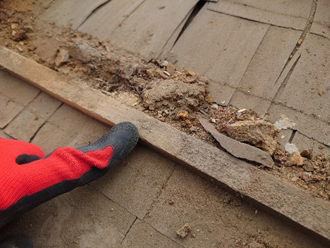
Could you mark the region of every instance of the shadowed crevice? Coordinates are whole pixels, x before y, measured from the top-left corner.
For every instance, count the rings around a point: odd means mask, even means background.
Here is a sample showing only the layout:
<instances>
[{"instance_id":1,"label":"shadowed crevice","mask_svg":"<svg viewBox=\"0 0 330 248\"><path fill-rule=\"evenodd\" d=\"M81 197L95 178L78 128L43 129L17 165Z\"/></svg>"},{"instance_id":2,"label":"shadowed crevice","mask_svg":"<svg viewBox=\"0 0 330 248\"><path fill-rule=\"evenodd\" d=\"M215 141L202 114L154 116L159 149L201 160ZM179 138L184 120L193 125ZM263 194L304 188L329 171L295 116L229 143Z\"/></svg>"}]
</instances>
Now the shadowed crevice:
<instances>
[{"instance_id":1,"label":"shadowed crevice","mask_svg":"<svg viewBox=\"0 0 330 248\"><path fill-rule=\"evenodd\" d=\"M290 54L277 80L279 79L288 65L291 60L299 49L304 41L307 35L310 31L313 23L317 7L317 1L312 1L312 5L309 16L307 20L306 25L294 48Z\"/></svg>"},{"instance_id":2,"label":"shadowed crevice","mask_svg":"<svg viewBox=\"0 0 330 248\"><path fill-rule=\"evenodd\" d=\"M172 46L172 48L173 48L184 32L192 22L194 19L198 14L202 8L203 8L207 1L203 0L199 0L192 10L193 11L190 11L188 18L187 17L186 21L179 34Z\"/></svg>"},{"instance_id":3,"label":"shadowed crevice","mask_svg":"<svg viewBox=\"0 0 330 248\"><path fill-rule=\"evenodd\" d=\"M274 103L276 98L277 98L277 97L283 90L287 84L297 64L301 56L301 54L298 54L297 58L296 59L288 73L281 84L276 93L273 97L272 99L272 103ZM269 112L271 106L271 104L268 108L267 112ZM278 78L276 82L279 80Z\"/></svg>"},{"instance_id":4,"label":"shadowed crevice","mask_svg":"<svg viewBox=\"0 0 330 248\"><path fill-rule=\"evenodd\" d=\"M292 132L288 142L289 143L291 144L296 134L297 130L292 130Z\"/></svg>"},{"instance_id":5,"label":"shadowed crevice","mask_svg":"<svg viewBox=\"0 0 330 248\"><path fill-rule=\"evenodd\" d=\"M134 217L136 218L134 220L125 234L124 238L122 239L121 244L122 244L131 230L134 225L138 219L138 217Z\"/></svg>"},{"instance_id":6,"label":"shadowed crevice","mask_svg":"<svg viewBox=\"0 0 330 248\"><path fill-rule=\"evenodd\" d=\"M102 3L94 8L90 13L81 23L76 29L78 30L92 15L104 6L110 2L112 1L110 0L105 1L104 3Z\"/></svg>"}]
</instances>

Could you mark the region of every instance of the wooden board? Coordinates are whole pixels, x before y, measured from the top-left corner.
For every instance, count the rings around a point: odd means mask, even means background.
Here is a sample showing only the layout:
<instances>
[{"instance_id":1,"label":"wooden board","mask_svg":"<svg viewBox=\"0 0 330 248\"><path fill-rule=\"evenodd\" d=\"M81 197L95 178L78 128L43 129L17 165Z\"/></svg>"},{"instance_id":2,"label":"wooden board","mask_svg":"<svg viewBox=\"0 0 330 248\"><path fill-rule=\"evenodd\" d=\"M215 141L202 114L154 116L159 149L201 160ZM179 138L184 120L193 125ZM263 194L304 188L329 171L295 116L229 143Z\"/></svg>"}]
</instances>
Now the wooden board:
<instances>
[{"instance_id":1,"label":"wooden board","mask_svg":"<svg viewBox=\"0 0 330 248\"><path fill-rule=\"evenodd\" d=\"M218 84L219 89L218 91L213 83L211 92L218 92L216 102L228 101L232 95L228 97L228 91L233 95L234 90L228 89L221 94L225 85L232 87L237 87L243 76L254 54L267 31L269 25L253 22L217 13L203 8L184 32L172 50L172 52L176 58L178 67L195 71L207 77Z\"/></svg>"},{"instance_id":2,"label":"wooden board","mask_svg":"<svg viewBox=\"0 0 330 248\"><path fill-rule=\"evenodd\" d=\"M304 29L311 9L313 0L287 1L258 0L257 0L225 0L215 3L209 3L208 8L213 11L243 18L273 25L278 26L291 28L300 30Z\"/></svg>"},{"instance_id":3,"label":"wooden board","mask_svg":"<svg viewBox=\"0 0 330 248\"><path fill-rule=\"evenodd\" d=\"M311 28L311 32L328 38L330 39L330 2L327 0L318 0L317 5L316 13L315 14L314 21Z\"/></svg>"},{"instance_id":4,"label":"wooden board","mask_svg":"<svg viewBox=\"0 0 330 248\"><path fill-rule=\"evenodd\" d=\"M147 60L158 57L162 50L162 49L175 31L198 1L199 0L182 1L184 0L169 0L165 1L157 0L147 0L123 22L121 26L114 31L110 38L114 44L131 52L139 54Z\"/></svg>"},{"instance_id":5,"label":"wooden board","mask_svg":"<svg viewBox=\"0 0 330 248\"><path fill-rule=\"evenodd\" d=\"M109 0L92 0L94 1L86 0L55 0L50 6L41 17L41 19L51 22L55 22L58 25L64 25L62 26L72 25L72 29L77 29L96 8L105 3Z\"/></svg>"},{"instance_id":6,"label":"wooden board","mask_svg":"<svg viewBox=\"0 0 330 248\"><path fill-rule=\"evenodd\" d=\"M291 53L295 47L299 39L302 32L284 28L274 27L272 25L269 29L251 61L239 85L239 88L250 94L269 100L272 100L281 85L276 83Z\"/></svg>"},{"instance_id":7,"label":"wooden board","mask_svg":"<svg viewBox=\"0 0 330 248\"><path fill-rule=\"evenodd\" d=\"M300 111L306 115L313 116L327 123L330 121L330 114L329 112L330 104L329 100L330 96L330 90L329 86L330 76L329 70L330 66L329 56L330 58L330 40L326 38L312 34L309 34L306 38L299 51L301 51L301 56L285 86L280 91L275 98L275 102L283 103L287 106L298 111ZM311 129L310 132L314 132L316 130ZM330 139L326 142L330 144Z\"/></svg>"},{"instance_id":8,"label":"wooden board","mask_svg":"<svg viewBox=\"0 0 330 248\"><path fill-rule=\"evenodd\" d=\"M121 25L121 23L125 21L145 0L112 0L104 5L104 6L91 15L78 30L92 35L104 40L109 39L111 40L111 35L113 31Z\"/></svg>"},{"instance_id":9,"label":"wooden board","mask_svg":"<svg viewBox=\"0 0 330 248\"><path fill-rule=\"evenodd\" d=\"M37 89L28 85L20 80L16 78L11 76L6 70L0 69L0 106L2 106L0 110L1 115L0 122L0 128L6 127L25 107L27 105L41 92Z\"/></svg>"}]
</instances>

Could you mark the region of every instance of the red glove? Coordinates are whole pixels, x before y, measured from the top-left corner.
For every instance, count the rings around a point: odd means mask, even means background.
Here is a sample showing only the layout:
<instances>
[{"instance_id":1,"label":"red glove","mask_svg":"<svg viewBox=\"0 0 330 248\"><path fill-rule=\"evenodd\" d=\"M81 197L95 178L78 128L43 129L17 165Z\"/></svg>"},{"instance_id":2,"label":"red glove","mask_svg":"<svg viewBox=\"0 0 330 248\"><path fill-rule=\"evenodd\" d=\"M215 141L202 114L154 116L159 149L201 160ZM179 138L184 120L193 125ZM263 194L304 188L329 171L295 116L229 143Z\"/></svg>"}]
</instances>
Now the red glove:
<instances>
[{"instance_id":1,"label":"red glove","mask_svg":"<svg viewBox=\"0 0 330 248\"><path fill-rule=\"evenodd\" d=\"M43 152L38 146L25 142L17 140L9 140L0 138L0 228L19 215L58 195L62 194L96 179L103 175L113 166L119 163L136 145L139 138L137 128L132 124L127 122L116 125L107 133L94 143L88 146L76 149L67 147L58 148L45 157Z\"/></svg>"}]
</instances>

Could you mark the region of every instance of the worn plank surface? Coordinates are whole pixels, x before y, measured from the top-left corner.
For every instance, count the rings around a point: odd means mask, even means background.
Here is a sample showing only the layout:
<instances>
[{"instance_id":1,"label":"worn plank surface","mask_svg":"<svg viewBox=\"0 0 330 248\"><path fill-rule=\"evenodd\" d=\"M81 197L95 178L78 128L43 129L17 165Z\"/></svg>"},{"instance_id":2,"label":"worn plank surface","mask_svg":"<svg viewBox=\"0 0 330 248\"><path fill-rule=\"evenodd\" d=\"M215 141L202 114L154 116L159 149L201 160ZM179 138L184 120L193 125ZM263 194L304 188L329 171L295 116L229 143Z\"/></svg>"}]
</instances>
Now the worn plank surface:
<instances>
[{"instance_id":1,"label":"worn plank surface","mask_svg":"<svg viewBox=\"0 0 330 248\"><path fill-rule=\"evenodd\" d=\"M5 96L1 95L0 96L0 103L2 107L0 110L0 116L1 114L0 121L0 128L3 128L18 114L24 107L16 102L13 101L9 98Z\"/></svg>"},{"instance_id":2,"label":"worn plank surface","mask_svg":"<svg viewBox=\"0 0 330 248\"><path fill-rule=\"evenodd\" d=\"M78 188L68 193L57 197L41 205L29 212L23 217L16 221L16 231L12 230L13 233L17 233L17 229L32 238L35 247L54 247L58 248L62 247L79 248L97 247L102 248L118 248L132 225L136 218L123 207L107 198L103 195L87 186Z\"/></svg>"},{"instance_id":3,"label":"worn plank surface","mask_svg":"<svg viewBox=\"0 0 330 248\"><path fill-rule=\"evenodd\" d=\"M248 90L247 92L243 91L237 89L230 100L229 104L238 108L241 109L245 108L246 109L251 109L257 113L260 115L258 116L264 116L267 112L271 104L271 101L263 98L252 95L251 95Z\"/></svg>"},{"instance_id":4,"label":"worn plank surface","mask_svg":"<svg viewBox=\"0 0 330 248\"><path fill-rule=\"evenodd\" d=\"M3 70L0 70L0 91L2 92L0 95L0 102L2 107L0 109L0 128L4 128L12 119L22 111L24 107L36 97L40 91L35 88L25 84L15 78L11 77L9 73Z\"/></svg>"},{"instance_id":5,"label":"worn plank surface","mask_svg":"<svg viewBox=\"0 0 330 248\"><path fill-rule=\"evenodd\" d=\"M160 0L147 0L123 22L122 25L113 32L111 39L114 44L129 51L140 54L142 56L147 60L158 57L167 41L172 35L176 29L186 17L186 16L199 0L182 1L184 0L169 0L165 2Z\"/></svg>"},{"instance_id":6,"label":"worn plank surface","mask_svg":"<svg viewBox=\"0 0 330 248\"><path fill-rule=\"evenodd\" d=\"M330 2L327 0L318 0L317 5L316 13L315 14L314 21L311 28L311 32L319 35L324 36L330 39L330 14L329 16L330 10Z\"/></svg>"},{"instance_id":7,"label":"worn plank surface","mask_svg":"<svg viewBox=\"0 0 330 248\"><path fill-rule=\"evenodd\" d=\"M25 106L30 102L39 94L40 90L39 90L24 83L20 80L11 76L9 73L4 70L0 70L0 89L2 93L1 94L6 96L10 99L24 106Z\"/></svg>"},{"instance_id":8,"label":"worn plank surface","mask_svg":"<svg viewBox=\"0 0 330 248\"><path fill-rule=\"evenodd\" d=\"M229 15L236 16L255 21L270 24L277 26L303 30L306 24L307 19L309 15L313 0L289 1L255 0L223 0L216 3L209 3L208 9Z\"/></svg>"},{"instance_id":9,"label":"worn plank surface","mask_svg":"<svg viewBox=\"0 0 330 248\"><path fill-rule=\"evenodd\" d=\"M285 115L286 116L295 123L294 129L302 133L309 138L314 139L321 143L330 145L330 133L329 124L313 116L308 115L297 110L284 106L280 104L273 103L270 107L268 113L269 111L269 116L267 117L270 121L274 123L280 119L281 115Z\"/></svg>"},{"instance_id":10,"label":"worn plank surface","mask_svg":"<svg viewBox=\"0 0 330 248\"><path fill-rule=\"evenodd\" d=\"M241 243L237 244L239 240L246 240L248 230L252 230L257 235L258 240L262 240L262 236L269 236L267 229L269 228L276 233L274 238L269 239L267 243L272 247L278 246L286 236L290 236L291 230L286 226L278 226L281 222L280 218L273 218L269 226L264 224L261 219L266 218L264 211L243 211L246 207L239 197L228 197L224 190L200 178L178 166L169 180L163 192L153 206L149 214L144 220L149 224L153 226L161 233L166 236L176 240L185 247L194 248L210 248L245 247ZM305 240L308 235L295 235L296 241L287 241L284 246L291 247L308 248L318 246ZM191 233L184 239L178 239L176 235L175 231L182 227L187 221L192 228ZM247 246L248 247L260 248L264 246L255 243ZM205 192L212 192L205 196ZM237 210L241 214L234 214ZM195 233L194 239L190 236ZM171 218L166 217L170 214ZM232 236L227 235L229 232ZM173 203L169 205L169 201Z\"/></svg>"},{"instance_id":11,"label":"worn plank surface","mask_svg":"<svg viewBox=\"0 0 330 248\"><path fill-rule=\"evenodd\" d=\"M329 70L330 66L330 60L328 59L330 55L330 40L316 35L310 34L306 38L300 49L301 56L297 64L285 86L279 93L275 99L276 102L284 103L287 106L310 115L314 115L326 122L330 121L330 114L329 112L330 104L329 100L330 94L329 82L330 78ZM307 102L311 104L306 104Z\"/></svg>"},{"instance_id":12,"label":"worn plank surface","mask_svg":"<svg viewBox=\"0 0 330 248\"><path fill-rule=\"evenodd\" d=\"M154 229L149 225L146 223L139 220L137 220L134 224L132 228L122 245L122 248L141 247L148 247L153 248L151 247L164 248L182 248L184 247L172 241L167 237L163 235Z\"/></svg>"},{"instance_id":13,"label":"worn plank surface","mask_svg":"<svg viewBox=\"0 0 330 248\"><path fill-rule=\"evenodd\" d=\"M82 32L88 33L99 38L104 40L109 39L111 40L112 36L111 35L114 30L120 26L122 22L126 20L145 0L113 0L107 3L94 13L80 26L78 30Z\"/></svg>"},{"instance_id":14,"label":"worn plank surface","mask_svg":"<svg viewBox=\"0 0 330 248\"><path fill-rule=\"evenodd\" d=\"M95 9L99 6L109 1L107 0L92 0L94 1L86 0L56 0L51 3L49 8L44 12L40 18L50 22L54 22L58 25L64 25L62 26L71 25L72 29L77 29Z\"/></svg>"},{"instance_id":15,"label":"worn plank surface","mask_svg":"<svg viewBox=\"0 0 330 248\"><path fill-rule=\"evenodd\" d=\"M226 153L197 139L187 135L170 126L144 114L121 104L115 100L80 84L78 85L73 82L68 82L61 76L55 72L17 54L1 46L0 51L0 57L8 58L0 62L2 67L63 101L96 118L104 122L112 124L124 121L130 121L137 125L142 139L146 144L199 172L212 178L222 184L258 203L270 211L274 211L317 235L325 240L330 241L330 204L320 199L312 197L300 189L246 163L234 158ZM112 106L110 112L108 106ZM88 98L84 96L88 93Z\"/></svg>"},{"instance_id":16,"label":"worn plank surface","mask_svg":"<svg viewBox=\"0 0 330 248\"><path fill-rule=\"evenodd\" d=\"M275 27L270 27L251 61L239 85L239 88L254 95L265 99L272 100L281 84L275 84L283 69L301 34L301 32L283 28Z\"/></svg>"},{"instance_id":17,"label":"worn plank surface","mask_svg":"<svg viewBox=\"0 0 330 248\"><path fill-rule=\"evenodd\" d=\"M58 107L59 107L61 103L55 99L44 93L40 93L23 111L21 111L18 115L5 129L6 133L15 138L29 142L33 136L36 132Z\"/></svg>"},{"instance_id":18,"label":"worn plank surface","mask_svg":"<svg viewBox=\"0 0 330 248\"><path fill-rule=\"evenodd\" d=\"M219 88L226 84L233 87L237 87L255 52L267 31L269 25L265 24L256 23L213 12L203 8L186 30L173 48L173 52L177 60L177 64L180 68L184 68L194 70L199 73L206 76L215 82L219 84ZM221 102L221 99L228 98L227 91L223 95L218 94L216 101Z\"/></svg>"},{"instance_id":19,"label":"worn plank surface","mask_svg":"<svg viewBox=\"0 0 330 248\"><path fill-rule=\"evenodd\" d=\"M143 219L149 210L154 200L172 173L176 165L172 161L153 151L143 146L137 146L128 159L126 159L122 167L115 169L113 174L104 177L92 183L92 186L104 195L121 205L126 207L129 212L132 213L140 219Z\"/></svg>"},{"instance_id":20,"label":"worn plank surface","mask_svg":"<svg viewBox=\"0 0 330 248\"><path fill-rule=\"evenodd\" d=\"M316 155L321 153L324 154L330 154L330 147L324 145L316 141L305 136L298 132L297 131L292 141L292 143L296 145L300 152L301 151L305 149L312 149L313 153L313 155Z\"/></svg>"}]
</instances>

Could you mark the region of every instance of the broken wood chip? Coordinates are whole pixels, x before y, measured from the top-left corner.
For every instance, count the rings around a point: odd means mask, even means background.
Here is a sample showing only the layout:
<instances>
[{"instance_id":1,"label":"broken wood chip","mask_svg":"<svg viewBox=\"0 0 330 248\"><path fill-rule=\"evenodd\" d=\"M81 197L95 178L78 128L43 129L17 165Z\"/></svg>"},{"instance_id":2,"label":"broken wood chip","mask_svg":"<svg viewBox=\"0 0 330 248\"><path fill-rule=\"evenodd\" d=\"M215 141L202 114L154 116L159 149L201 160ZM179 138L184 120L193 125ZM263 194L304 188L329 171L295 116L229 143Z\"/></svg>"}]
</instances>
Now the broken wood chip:
<instances>
[{"instance_id":1,"label":"broken wood chip","mask_svg":"<svg viewBox=\"0 0 330 248\"><path fill-rule=\"evenodd\" d=\"M178 230L176 231L177 235L181 238L184 238L190 233L191 229L190 225L187 222L185 225Z\"/></svg>"},{"instance_id":2,"label":"broken wood chip","mask_svg":"<svg viewBox=\"0 0 330 248\"><path fill-rule=\"evenodd\" d=\"M318 95L321 96L323 95L325 91L322 89L320 91L319 89Z\"/></svg>"},{"instance_id":3,"label":"broken wood chip","mask_svg":"<svg viewBox=\"0 0 330 248\"><path fill-rule=\"evenodd\" d=\"M70 54L69 56L69 51L65 49L59 49L57 52L57 54L55 60L55 65L56 67L60 67L68 62L69 60Z\"/></svg>"},{"instance_id":4,"label":"broken wood chip","mask_svg":"<svg viewBox=\"0 0 330 248\"><path fill-rule=\"evenodd\" d=\"M269 153L257 148L247 144L238 141L229 137L218 132L212 124L206 119L200 118L199 120L204 129L212 135L219 143L224 149L232 155L240 159L244 159L250 161L255 162L269 168L273 168L274 163Z\"/></svg>"}]
</instances>

